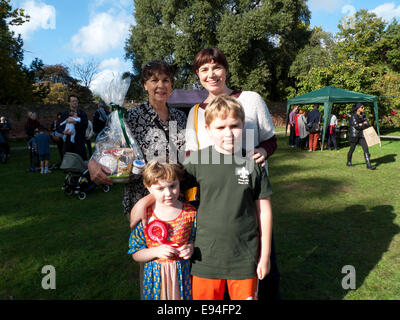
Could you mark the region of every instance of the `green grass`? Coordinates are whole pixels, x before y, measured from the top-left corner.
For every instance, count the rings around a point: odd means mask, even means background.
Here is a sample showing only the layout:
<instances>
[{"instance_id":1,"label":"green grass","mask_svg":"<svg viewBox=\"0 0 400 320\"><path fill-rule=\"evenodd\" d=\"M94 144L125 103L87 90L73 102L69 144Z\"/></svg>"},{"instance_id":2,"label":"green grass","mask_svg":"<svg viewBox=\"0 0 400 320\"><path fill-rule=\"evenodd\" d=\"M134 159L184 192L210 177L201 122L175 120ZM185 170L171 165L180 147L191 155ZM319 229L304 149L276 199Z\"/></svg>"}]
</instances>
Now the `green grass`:
<instances>
[{"instance_id":1,"label":"green grass","mask_svg":"<svg viewBox=\"0 0 400 320\"><path fill-rule=\"evenodd\" d=\"M130 230L122 209L123 186L119 184L114 185L109 193L104 193L100 188L88 194L87 200L80 201L74 196L68 197L60 190L65 176L60 170L44 177L38 173L27 173L26 169L30 166L27 150L14 150L8 164L1 165L2 197L0 204L0 299L7 299L11 296L15 299L138 299L137 279L138 275L137 267L126 252ZM53 265L56 270L56 290L43 290L41 286L42 277L46 276L40 272L45 265ZM57 150L52 151L52 159L58 160Z\"/></svg>"},{"instance_id":2,"label":"green grass","mask_svg":"<svg viewBox=\"0 0 400 320\"><path fill-rule=\"evenodd\" d=\"M269 162L269 167L273 189L272 201L274 218L274 231L279 269L281 274L281 294L284 299L400 299L400 166L398 161L400 141L384 140L381 147L375 146L370 149L373 161L378 166L376 171L366 170L360 146L356 148L353 158L354 168L345 167L347 147L337 151L327 151L311 153L295 150L287 146L288 138L281 134L278 137L278 149ZM99 189L89 194L85 201L65 196L61 190L64 174L58 171L47 176L25 172L29 165L27 150L13 150L9 163L0 167L0 177L2 184L0 207L0 299L7 299L11 296L15 299L138 299L138 267L126 253L130 231L127 220L122 213L123 184L115 185L108 194ZM56 290L43 290L41 286L42 276L41 270L44 265L53 265L56 269ZM344 275L341 271L344 265L353 265L356 270L356 290L343 290L340 284ZM52 149L52 159L58 160L57 149Z\"/></svg>"},{"instance_id":3,"label":"green grass","mask_svg":"<svg viewBox=\"0 0 400 320\"><path fill-rule=\"evenodd\" d=\"M353 157L354 168L345 167L348 146L338 151L321 151L310 153L292 149L287 146L287 137L280 135L278 149L270 161L270 174L274 193L272 197L275 239L281 278L282 296L286 299L400 299L400 196L400 166L397 160L400 147L400 141L386 140L382 142L382 147L376 146L370 148L373 163L377 165L377 170L371 171L366 169L361 147L357 147ZM356 290L343 290L341 286L342 279L345 275L340 272L345 265L353 265L356 270Z\"/></svg>"}]
</instances>

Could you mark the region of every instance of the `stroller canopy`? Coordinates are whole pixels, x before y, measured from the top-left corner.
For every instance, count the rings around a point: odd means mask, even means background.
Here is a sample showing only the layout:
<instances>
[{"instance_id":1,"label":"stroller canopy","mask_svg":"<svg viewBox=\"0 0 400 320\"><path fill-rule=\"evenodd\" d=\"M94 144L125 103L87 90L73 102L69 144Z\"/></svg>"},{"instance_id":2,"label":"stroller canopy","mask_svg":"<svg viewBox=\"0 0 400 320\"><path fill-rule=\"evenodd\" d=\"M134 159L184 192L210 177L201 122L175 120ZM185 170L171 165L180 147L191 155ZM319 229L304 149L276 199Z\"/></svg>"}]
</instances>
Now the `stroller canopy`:
<instances>
[{"instance_id":1,"label":"stroller canopy","mask_svg":"<svg viewBox=\"0 0 400 320\"><path fill-rule=\"evenodd\" d=\"M81 156L75 153L67 152L64 155L60 168L60 169L67 170L71 172L83 173L88 167L88 161L84 161L81 157Z\"/></svg>"}]
</instances>

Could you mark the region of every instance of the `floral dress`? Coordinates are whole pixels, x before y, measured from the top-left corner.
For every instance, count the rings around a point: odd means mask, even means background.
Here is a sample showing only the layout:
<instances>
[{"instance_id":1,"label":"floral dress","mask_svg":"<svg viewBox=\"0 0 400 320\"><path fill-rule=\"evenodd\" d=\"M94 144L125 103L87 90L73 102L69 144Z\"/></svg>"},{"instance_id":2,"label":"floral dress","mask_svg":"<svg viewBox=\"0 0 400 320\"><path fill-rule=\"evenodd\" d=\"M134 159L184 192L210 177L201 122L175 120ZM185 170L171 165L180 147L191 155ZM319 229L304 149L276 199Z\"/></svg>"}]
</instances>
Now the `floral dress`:
<instances>
[{"instance_id":1,"label":"floral dress","mask_svg":"<svg viewBox=\"0 0 400 320\"><path fill-rule=\"evenodd\" d=\"M191 278L190 274L191 268L190 260L176 259L177 260L161 259L155 259L144 264L144 274L142 300L192 300L191 287ZM183 203L183 207L179 215L176 219L169 221L162 221L167 225L168 233L168 240L180 246L194 241L196 229L196 210L191 204ZM132 254L142 249L155 247L160 245L159 243L150 239L140 222L133 230L130 237L128 254ZM146 212L148 217L148 223L156 219L159 220L156 216L151 207L149 207Z\"/></svg>"}]
</instances>

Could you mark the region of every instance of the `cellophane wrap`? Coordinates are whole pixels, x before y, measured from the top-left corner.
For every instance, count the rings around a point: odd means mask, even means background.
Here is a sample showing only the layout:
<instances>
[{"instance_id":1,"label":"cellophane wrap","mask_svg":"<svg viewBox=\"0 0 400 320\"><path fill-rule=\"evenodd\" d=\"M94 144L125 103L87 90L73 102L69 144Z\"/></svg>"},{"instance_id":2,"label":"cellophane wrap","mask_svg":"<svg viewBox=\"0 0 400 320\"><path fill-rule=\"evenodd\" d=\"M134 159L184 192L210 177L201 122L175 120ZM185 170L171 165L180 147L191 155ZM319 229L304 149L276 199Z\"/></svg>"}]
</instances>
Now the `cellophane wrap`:
<instances>
[{"instance_id":1,"label":"cellophane wrap","mask_svg":"<svg viewBox=\"0 0 400 320\"><path fill-rule=\"evenodd\" d=\"M105 128L99 133L95 141L95 149L91 159L95 160L106 167L111 171L110 177L116 182L128 182L132 172L133 160L144 160L142 152L136 140L133 136L124 118L124 114L126 114L126 110L122 107L124 99L130 84L130 77L123 79L121 74L116 74L112 80L107 82L103 81L94 93L99 95L107 105L111 107L113 111L109 115Z\"/></svg>"}]
</instances>

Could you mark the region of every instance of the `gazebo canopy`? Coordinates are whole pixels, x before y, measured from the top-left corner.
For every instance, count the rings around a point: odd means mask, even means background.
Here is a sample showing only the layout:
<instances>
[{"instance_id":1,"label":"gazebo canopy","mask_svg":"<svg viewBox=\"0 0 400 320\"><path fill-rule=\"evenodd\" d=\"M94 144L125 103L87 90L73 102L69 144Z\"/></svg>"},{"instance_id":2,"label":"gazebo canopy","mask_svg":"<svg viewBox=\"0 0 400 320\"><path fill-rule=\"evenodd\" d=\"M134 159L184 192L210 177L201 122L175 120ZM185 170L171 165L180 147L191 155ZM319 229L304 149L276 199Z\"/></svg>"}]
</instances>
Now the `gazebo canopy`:
<instances>
[{"instance_id":1,"label":"gazebo canopy","mask_svg":"<svg viewBox=\"0 0 400 320\"><path fill-rule=\"evenodd\" d=\"M168 100L168 104L175 105L190 105L192 106L196 104L196 103L200 103L206 99L209 93L205 90L193 90L175 89L172 93Z\"/></svg>"},{"instance_id":2,"label":"gazebo canopy","mask_svg":"<svg viewBox=\"0 0 400 320\"><path fill-rule=\"evenodd\" d=\"M347 90L338 88L331 86L330 86L307 93L288 100L287 103L286 128L288 123L290 106L292 105L311 104L324 104L324 120L322 141L324 141L326 129L327 128L333 104L356 103L360 102L372 104L375 117L378 136L379 134L379 125L378 114L377 97L375 96ZM322 142L321 151L323 147L323 143Z\"/></svg>"}]
</instances>

